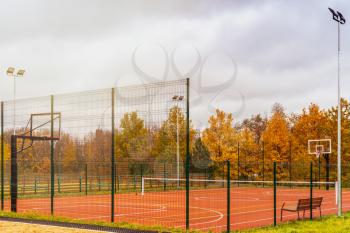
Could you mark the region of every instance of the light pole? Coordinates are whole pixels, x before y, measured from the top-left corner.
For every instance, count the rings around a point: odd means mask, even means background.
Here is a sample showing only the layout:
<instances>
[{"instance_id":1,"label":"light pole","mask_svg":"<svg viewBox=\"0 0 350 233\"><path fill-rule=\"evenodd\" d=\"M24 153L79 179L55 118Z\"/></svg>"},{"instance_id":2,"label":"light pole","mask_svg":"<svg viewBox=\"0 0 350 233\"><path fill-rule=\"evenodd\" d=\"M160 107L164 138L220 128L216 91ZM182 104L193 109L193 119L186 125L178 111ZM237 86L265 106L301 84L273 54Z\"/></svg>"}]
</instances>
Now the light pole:
<instances>
[{"instance_id":1,"label":"light pole","mask_svg":"<svg viewBox=\"0 0 350 233\"><path fill-rule=\"evenodd\" d=\"M171 99L176 103L176 123L176 131L177 137L176 135L177 145L177 188L179 188L180 184L180 154L179 137L179 110L178 103L184 100L184 96L180 96L176 95Z\"/></svg>"},{"instance_id":2,"label":"light pole","mask_svg":"<svg viewBox=\"0 0 350 233\"><path fill-rule=\"evenodd\" d=\"M338 179L338 197L337 195L338 203L338 216L342 216L342 202L341 171L341 120L341 103L340 82L340 26L341 24L345 24L346 20L345 19L341 13L330 8L328 8L329 10L332 14L333 20L337 22L338 26L338 136L337 134L338 138L337 148L338 156L337 160L338 164L337 163L338 169L337 168L338 175L337 173Z\"/></svg>"},{"instance_id":3,"label":"light pole","mask_svg":"<svg viewBox=\"0 0 350 233\"><path fill-rule=\"evenodd\" d=\"M18 70L16 73L14 67L9 67L7 70L6 74L10 77L12 77L14 81L14 86L13 84L14 89L13 96L13 135L16 135L16 78L19 77L23 77L25 72L25 70L23 69L18 69Z\"/></svg>"}]
</instances>

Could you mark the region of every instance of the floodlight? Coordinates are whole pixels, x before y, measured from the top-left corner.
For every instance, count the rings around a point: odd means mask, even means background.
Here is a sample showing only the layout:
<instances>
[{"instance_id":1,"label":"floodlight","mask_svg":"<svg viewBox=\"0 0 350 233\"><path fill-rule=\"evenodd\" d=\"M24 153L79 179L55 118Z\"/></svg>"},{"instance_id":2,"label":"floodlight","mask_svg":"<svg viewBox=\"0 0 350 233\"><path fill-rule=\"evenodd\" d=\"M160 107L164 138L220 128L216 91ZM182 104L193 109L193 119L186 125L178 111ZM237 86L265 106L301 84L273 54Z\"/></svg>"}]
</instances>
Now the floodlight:
<instances>
[{"instance_id":1,"label":"floodlight","mask_svg":"<svg viewBox=\"0 0 350 233\"><path fill-rule=\"evenodd\" d=\"M175 101L182 101L184 98L184 96L180 96L176 95L172 97L172 100Z\"/></svg>"},{"instance_id":2,"label":"floodlight","mask_svg":"<svg viewBox=\"0 0 350 233\"><path fill-rule=\"evenodd\" d=\"M333 19L339 22L338 19L339 17L337 13L332 9L328 7L329 11L332 13L333 17Z\"/></svg>"},{"instance_id":3,"label":"floodlight","mask_svg":"<svg viewBox=\"0 0 350 233\"><path fill-rule=\"evenodd\" d=\"M20 77L24 77L23 76L25 72L25 70L23 69L21 69L17 71L17 75L16 76Z\"/></svg>"},{"instance_id":4,"label":"floodlight","mask_svg":"<svg viewBox=\"0 0 350 233\"><path fill-rule=\"evenodd\" d=\"M334 20L341 24L345 24L346 21L343 15L338 11L336 11L330 8L328 8L329 10L332 14L333 20Z\"/></svg>"},{"instance_id":5,"label":"floodlight","mask_svg":"<svg viewBox=\"0 0 350 233\"><path fill-rule=\"evenodd\" d=\"M8 68L6 73L8 74L6 75L13 76L15 69L14 67L10 67Z\"/></svg>"},{"instance_id":6,"label":"floodlight","mask_svg":"<svg viewBox=\"0 0 350 233\"><path fill-rule=\"evenodd\" d=\"M13 135L16 135L16 78L19 77L23 77L25 72L25 70L23 69L18 69L16 73L15 74L16 69L13 67L9 67L6 72L7 75L13 78L13 89L14 87L13 96Z\"/></svg>"},{"instance_id":7,"label":"floodlight","mask_svg":"<svg viewBox=\"0 0 350 233\"><path fill-rule=\"evenodd\" d=\"M337 12L337 13L340 19L340 23L343 24L345 24L346 21L343 15L338 11Z\"/></svg>"}]
</instances>

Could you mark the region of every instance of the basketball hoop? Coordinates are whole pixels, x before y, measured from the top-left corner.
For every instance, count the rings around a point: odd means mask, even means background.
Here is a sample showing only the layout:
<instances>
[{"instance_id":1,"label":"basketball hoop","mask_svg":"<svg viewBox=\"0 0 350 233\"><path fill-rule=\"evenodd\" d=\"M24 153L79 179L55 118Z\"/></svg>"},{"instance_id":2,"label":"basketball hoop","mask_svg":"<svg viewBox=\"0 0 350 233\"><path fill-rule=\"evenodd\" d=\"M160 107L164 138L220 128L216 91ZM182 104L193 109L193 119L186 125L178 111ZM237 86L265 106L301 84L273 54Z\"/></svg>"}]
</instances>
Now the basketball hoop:
<instances>
[{"instance_id":1,"label":"basketball hoop","mask_svg":"<svg viewBox=\"0 0 350 233\"><path fill-rule=\"evenodd\" d=\"M322 153L323 155L323 145L316 145L316 154L317 160L321 155Z\"/></svg>"},{"instance_id":2,"label":"basketball hoop","mask_svg":"<svg viewBox=\"0 0 350 233\"><path fill-rule=\"evenodd\" d=\"M318 159L322 153L322 151L320 150L316 152L316 158Z\"/></svg>"}]
</instances>

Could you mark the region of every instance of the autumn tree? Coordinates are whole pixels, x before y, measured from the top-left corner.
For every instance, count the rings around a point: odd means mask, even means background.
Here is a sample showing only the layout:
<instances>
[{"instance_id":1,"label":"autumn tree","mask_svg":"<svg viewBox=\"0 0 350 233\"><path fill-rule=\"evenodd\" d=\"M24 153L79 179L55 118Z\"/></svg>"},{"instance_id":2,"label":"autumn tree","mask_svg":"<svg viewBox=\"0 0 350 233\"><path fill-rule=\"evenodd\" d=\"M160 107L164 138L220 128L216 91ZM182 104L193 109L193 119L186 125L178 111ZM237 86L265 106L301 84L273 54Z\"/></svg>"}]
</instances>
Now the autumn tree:
<instances>
[{"instance_id":1,"label":"autumn tree","mask_svg":"<svg viewBox=\"0 0 350 233\"><path fill-rule=\"evenodd\" d=\"M192 165L194 168L195 169L203 170L208 169L211 165L212 161L211 160L209 151L205 144L203 142L201 138L202 137L198 137L195 142L195 143L191 159Z\"/></svg>"},{"instance_id":2,"label":"autumn tree","mask_svg":"<svg viewBox=\"0 0 350 233\"><path fill-rule=\"evenodd\" d=\"M295 177L298 173L299 177L302 175L305 177L308 176L308 165L309 161L313 161L316 165L318 163L318 159L314 156L308 154L308 140L328 138L328 119L325 111L320 109L320 107L316 104L311 103L307 109L303 109L301 114L294 114L291 119L293 126L291 130L292 135L291 139L292 147L292 153L294 165L294 169ZM329 155L323 155L327 165L329 163Z\"/></svg>"},{"instance_id":3,"label":"autumn tree","mask_svg":"<svg viewBox=\"0 0 350 233\"><path fill-rule=\"evenodd\" d=\"M233 118L231 113L226 113L218 109L217 108L216 113L209 118L209 127L205 129L202 136L202 140L208 149L210 153L211 159L212 160L217 163L223 162L229 160L236 161L237 155L237 139L238 141L237 135L233 127Z\"/></svg>"},{"instance_id":4,"label":"autumn tree","mask_svg":"<svg viewBox=\"0 0 350 233\"><path fill-rule=\"evenodd\" d=\"M244 119L241 124L240 123L237 127L238 130L245 129L249 129L250 132L253 133L253 138L254 136L255 143L259 144L261 141L261 139L262 135L266 128L267 122L267 118L265 117L263 117L259 114L251 116L252 117L248 119Z\"/></svg>"},{"instance_id":5,"label":"autumn tree","mask_svg":"<svg viewBox=\"0 0 350 233\"><path fill-rule=\"evenodd\" d=\"M59 167L57 171L62 172L61 169L63 169L66 173L70 173L77 168L77 160L76 145L72 137L68 134L64 133L65 134L61 134L60 140L56 142L55 149L55 159Z\"/></svg>"},{"instance_id":6,"label":"autumn tree","mask_svg":"<svg viewBox=\"0 0 350 233\"><path fill-rule=\"evenodd\" d=\"M267 163L266 167L270 172L272 169L272 162L288 163L289 159L288 160L289 154L289 144L290 136L289 125L286 114L285 115L283 106L279 104L275 104L272 109L272 115L268 120L266 129L263 134L263 139L265 147L265 163ZM279 171L280 176L286 175ZM277 169L282 170L281 165Z\"/></svg>"},{"instance_id":7,"label":"autumn tree","mask_svg":"<svg viewBox=\"0 0 350 233\"><path fill-rule=\"evenodd\" d=\"M120 126L118 131L116 132L116 136L117 156L122 158L126 158L130 161L129 168L133 174L137 174L143 169L149 169L144 164L150 157L150 150L149 131L145 127L144 120L139 117L137 112L133 111L135 112L125 113L120 122Z\"/></svg>"},{"instance_id":8,"label":"autumn tree","mask_svg":"<svg viewBox=\"0 0 350 233\"><path fill-rule=\"evenodd\" d=\"M144 125L144 120L138 117L137 112L132 112L130 113L125 113L123 117L120 122L120 129L117 133L116 140L120 150L120 156L132 158L137 160L147 158L147 130Z\"/></svg>"},{"instance_id":9,"label":"autumn tree","mask_svg":"<svg viewBox=\"0 0 350 233\"><path fill-rule=\"evenodd\" d=\"M349 101L342 98L341 101L341 142L342 142L341 146L342 150L341 149L342 161L344 165L345 165L350 163L350 157L349 159L350 151L350 108ZM337 160L337 140L338 142L337 135L338 113L338 106L332 107L326 112L328 119L328 134L332 140L332 153L330 156L330 164L336 164ZM332 180L336 179L336 171L334 170L331 174L331 178ZM344 180L350 180L350 178L348 178Z\"/></svg>"},{"instance_id":10,"label":"autumn tree","mask_svg":"<svg viewBox=\"0 0 350 233\"><path fill-rule=\"evenodd\" d=\"M11 155L10 146L7 142L4 142L4 165L5 169L11 168L10 167L10 159ZM0 142L0 146L1 148L1 144Z\"/></svg>"},{"instance_id":11,"label":"autumn tree","mask_svg":"<svg viewBox=\"0 0 350 233\"><path fill-rule=\"evenodd\" d=\"M240 177L244 177L244 179L252 178L252 175L255 176L260 172L260 168L259 164L260 160L259 155L259 147L255 140L256 140L254 133L247 127L245 127L239 132L238 139L239 137L240 153L240 167L244 169L240 169Z\"/></svg>"},{"instance_id":12,"label":"autumn tree","mask_svg":"<svg viewBox=\"0 0 350 233\"><path fill-rule=\"evenodd\" d=\"M186 159L186 130L187 124L184 113L181 108L175 106L171 108L167 118L162 124L159 130L157 130L154 136L155 137L154 142L153 153L157 160L165 162L174 163L176 162L177 140L177 128L179 131L179 140L180 158L183 163ZM193 147L196 132L190 121L190 149L194 148Z\"/></svg>"},{"instance_id":13,"label":"autumn tree","mask_svg":"<svg viewBox=\"0 0 350 233\"><path fill-rule=\"evenodd\" d=\"M5 162L10 160L10 145L8 143L4 142L4 162L7 163ZM0 146L1 148L1 144L0 142Z\"/></svg>"}]
</instances>

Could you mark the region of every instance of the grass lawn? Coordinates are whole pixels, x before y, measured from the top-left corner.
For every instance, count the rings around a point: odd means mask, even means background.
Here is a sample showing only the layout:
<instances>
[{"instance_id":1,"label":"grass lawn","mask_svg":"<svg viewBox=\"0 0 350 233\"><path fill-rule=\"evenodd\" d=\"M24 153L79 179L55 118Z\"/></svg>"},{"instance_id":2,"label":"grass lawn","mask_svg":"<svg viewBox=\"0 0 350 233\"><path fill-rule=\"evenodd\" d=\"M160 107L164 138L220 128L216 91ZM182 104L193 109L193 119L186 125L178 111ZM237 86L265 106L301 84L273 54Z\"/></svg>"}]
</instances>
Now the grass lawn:
<instances>
[{"instance_id":1,"label":"grass lawn","mask_svg":"<svg viewBox=\"0 0 350 233\"><path fill-rule=\"evenodd\" d=\"M265 233L269 232L274 233L295 233L299 232L314 233L318 232L331 233L341 233L350 232L350 212L341 217L331 216L322 218L322 220L318 219L311 221L307 220L301 221L295 221L279 225L276 227L265 227L261 228L239 231L243 233ZM146 227L138 225L123 223L113 223L98 222L76 221L63 218L42 216L34 213L20 214L0 212L0 216L9 217L15 217L29 219L33 219L50 220L62 222L66 222L89 223L102 226L110 226L133 229L144 230L155 230L161 232L173 232L184 233L185 231L178 229L165 229L161 227ZM73 232L83 232L79 230L66 231L67 229L52 228L48 226L42 226L18 223L12 224L13 223L0 222L0 232L6 232L5 229L10 231L9 232L21 232L22 228L29 230L33 228L33 231L22 231L25 232L46 232L38 229L37 227L48 230L47 232L53 232L51 229L55 229L55 232L60 232L64 233ZM189 231L195 233L201 233L198 231ZM82 231L86 233L90 231ZM10 230L11 229L16 231Z\"/></svg>"},{"instance_id":2,"label":"grass lawn","mask_svg":"<svg viewBox=\"0 0 350 233\"><path fill-rule=\"evenodd\" d=\"M250 233L265 233L269 232L274 233L297 233L295 232L317 233L321 232L328 233L341 233L350 232L350 213L346 213L343 217L329 216L331 217L325 217L321 220L317 220L311 221L308 220L292 222L280 225L276 227L270 227L258 229L243 231L241 232Z\"/></svg>"}]
</instances>

